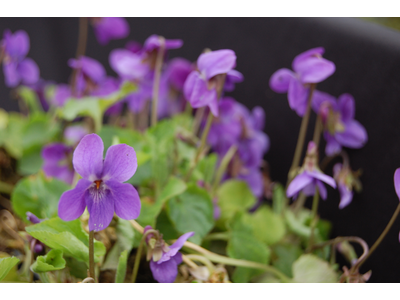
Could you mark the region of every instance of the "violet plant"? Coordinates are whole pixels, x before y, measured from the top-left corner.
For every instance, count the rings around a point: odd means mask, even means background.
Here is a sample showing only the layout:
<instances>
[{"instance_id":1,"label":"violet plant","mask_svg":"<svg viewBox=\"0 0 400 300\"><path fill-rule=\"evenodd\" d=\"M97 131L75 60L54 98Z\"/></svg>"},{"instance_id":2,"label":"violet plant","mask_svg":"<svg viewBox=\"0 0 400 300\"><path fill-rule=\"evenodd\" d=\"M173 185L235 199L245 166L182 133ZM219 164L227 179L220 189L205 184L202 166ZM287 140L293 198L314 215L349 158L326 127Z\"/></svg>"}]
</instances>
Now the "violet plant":
<instances>
[{"instance_id":1,"label":"violet plant","mask_svg":"<svg viewBox=\"0 0 400 300\"><path fill-rule=\"evenodd\" d=\"M235 68L238 57L231 49L205 49L194 63L182 58L170 59L166 52L183 46L183 40L152 35L141 44L130 40L124 49L113 49L106 63L84 55L89 23L100 45L129 36L129 26L124 18L80 18L80 32L76 57L66 62L73 70L69 82L57 83L39 78L39 68L27 55L31 43L25 31L5 32L0 44L0 57L7 86L14 89L22 108L20 114L0 110L0 150L6 161L16 161L16 164L0 165L0 193L11 200L13 216L7 209L0 212L11 233L6 239L0 234L0 245L19 255L0 259L0 268L8 262L12 263L7 270L16 269L0 280L26 282L134 282L153 281L162 283L183 282L366 282L372 273L360 274L359 268L382 241L400 211L400 204L385 230L371 248L360 237L339 237L329 240L331 223L318 217L319 198L330 202L326 185L339 190L341 210L351 204L354 191L361 190L360 171L352 171L346 148L359 149L368 141L367 131L355 118L355 101L349 93L335 97L316 89L317 84L329 78L336 70L335 64L323 56L324 47L311 49L295 57L291 70L284 68L277 71L270 78L270 88L279 93L287 93L289 107L303 119L286 186L271 180L264 156L270 147L269 137L264 131L266 114L261 107L249 109L228 95L245 77ZM304 150L309 119L313 111L317 116L312 140ZM335 260L336 250L349 260L349 265L341 268ZM400 169L394 175L395 192L400 197ZM358 257L350 243L359 243L365 252ZM325 157L320 161L321 136L326 140ZM17 231L17 219L26 223L25 231ZM107 62L116 74L109 76L103 67ZM311 211L303 204L312 196ZM327 169L335 159L333 170ZM18 260L23 265L16 270Z\"/></svg>"}]
</instances>

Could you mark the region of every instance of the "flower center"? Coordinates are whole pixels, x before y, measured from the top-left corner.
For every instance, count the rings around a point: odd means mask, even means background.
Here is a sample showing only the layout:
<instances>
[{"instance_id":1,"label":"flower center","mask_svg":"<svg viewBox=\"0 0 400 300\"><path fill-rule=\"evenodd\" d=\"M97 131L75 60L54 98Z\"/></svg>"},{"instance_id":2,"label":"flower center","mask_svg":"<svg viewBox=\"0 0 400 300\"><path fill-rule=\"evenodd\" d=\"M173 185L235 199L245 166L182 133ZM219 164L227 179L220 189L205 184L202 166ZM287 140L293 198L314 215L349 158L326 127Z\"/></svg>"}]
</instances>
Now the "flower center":
<instances>
[{"instance_id":1,"label":"flower center","mask_svg":"<svg viewBox=\"0 0 400 300\"><path fill-rule=\"evenodd\" d=\"M96 185L97 190L100 188L102 181L103 180L95 180L94 182Z\"/></svg>"}]
</instances>

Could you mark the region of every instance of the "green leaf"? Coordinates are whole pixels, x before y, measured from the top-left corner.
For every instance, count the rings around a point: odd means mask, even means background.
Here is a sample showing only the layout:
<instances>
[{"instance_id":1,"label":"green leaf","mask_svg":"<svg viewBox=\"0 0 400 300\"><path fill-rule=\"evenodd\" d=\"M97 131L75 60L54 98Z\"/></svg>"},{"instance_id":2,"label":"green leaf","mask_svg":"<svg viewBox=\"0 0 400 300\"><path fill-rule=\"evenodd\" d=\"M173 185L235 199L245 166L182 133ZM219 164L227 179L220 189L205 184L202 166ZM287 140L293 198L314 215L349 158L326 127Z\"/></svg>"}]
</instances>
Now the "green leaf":
<instances>
[{"instance_id":1,"label":"green leaf","mask_svg":"<svg viewBox=\"0 0 400 300\"><path fill-rule=\"evenodd\" d=\"M246 211L250 208L256 203L256 199L251 191L248 186L246 182L238 180L226 180L217 191L218 204L221 209L221 215L217 223L217 226L222 229L226 229L226 222L230 220L234 216L236 212L242 212Z\"/></svg>"},{"instance_id":2,"label":"green leaf","mask_svg":"<svg viewBox=\"0 0 400 300\"><path fill-rule=\"evenodd\" d=\"M117 269L115 282L118 283L123 283L126 275L127 266L128 256L129 253L128 250L124 250L121 254L119 260Z\"/></svg>"},{"instance_id":3,"label":"green leaf","mask_svg":"<svg viewBox=\"0 0 400 300\"><path fill-rule=\"evenodd\" d=\"M199 244L204 236L214 227L213 209L213 205L209 194L203 189L194 184L190 184L185 192L178 196L169 200L167 203L166 208L167 213L174 226L180 233L184 233L194 231L195 235L189 239L193 242Z\"/></svg>"},{"instance_id":4,"label":"green leaf","mask_svg":"<svg viewBox=\"0 0 400 300\"><path fill-rule=\"evenodd\" d=\"M264 264L268 264L270 257L270 249L266 245L259 241L250 234L244 231L233 231L227 247L227 255L233 258L248 260L258 262ZM241 267L237 267L234 272L232 278L233 282L249 282L252 277L262 274L265 271L249 268Z\"/></svg>"},{"instance_id":5,"label":"green leaf","mask_svg":"<svg viewBox=\"0 0 400 300\"><path fill-rule=\"evenodd\" d=\"M268 206L264 205L258 208L256 212L251 214L247 213L243 215L243 222L250 225L252 227L254 236L261 241L269 245L275 244L283 238L285 234L285 224L283 219L279 214L275 214Z\"/></svg>"},{"instance_id":6,"label":"green leaf","mask_svg":"<svg viewBox=\"0 0 400 300\"><path fill-rule=\"evenodd\" d=\"M46 272L58 270L65 268L66 262L63 258L63 254L62 250L52 249L44 256L38 256L35 262L31 265L31 270L36 273Z\"/></svg>"},{"instance_id":7,"label":"green leaf","mask_svg":"<svg viewBox=\"0 0 400 300\"><path fill-rule=\"evenodd\" d=\"M8 153L13 157L19 159L22 155L22 138L24 127L27 121L21 114L15 113L9 113L8 118L8 125L4 133L6 135L3 137L4 141L4 146Z\"/></svg>"},{"instance_id":8,"label":"green leaf","mask_svg":"<svg viewBox=\"0 0 400 300\"><path fill-rule=\"evenodd\" d=\"M274 246L273 251L277 258L273 261L273 266L274 266L279 270L289 277L292 277L292 267L293 263L297 260L302 253L302 252L301 248L297 245L291 244L285 244L283 245L278 245Z\"/></svg>"},{"instance_id":9,"label":"green leaf","mask_svg":"<svg viewBox=\"0 0 400 300\"><path fill-rule=\"evenodd\" d=\"M56 135L60 133L60 125L50 118L50 116L43 113L37 113L30 116L28 122L24 126L22 133L22 145L23 149L27 149L33 146L42 146L51 141Z\"/></svg>"},{"instance_id":10,"label":"green leaf","mask_svg":"<svg viewBox=\"0 0 400 300\"><path fill-rule=\"evenodd\" d=\"M160 231L163 235L163 239L166 240L171 240L179 238L180 235L175 228L173 224L169 218L165 210L162 210L160 214L158 216L156 222L156 229Z\"/></svg>"},{"instance_id":11,"label":"green leaf","mask_svg":"<svg viewBox=\"0 0 400 300\"><path fill-rule=\"evenodd\" d=\"M207 183L211 184L214 177L214 174L216 170L216 165L218 157L217 153L212 153L207 156L201 160L198 164L196 168L199 171L203 174L203 176L202 180Z\"/></svg>"},{"instance_id":12,"label":"green leaf","mask_svg":"<svg viewBox=\"0 0 400 300\"><path fill-rule=\"evenodd\" d=\"M43 109L39 99L35 91L28 87L23 85L17 88L17 92L18 94L28 107L30 112L38 112L43 111Z\"/></svg>"},{"instance_id":13,"label":"green leaf","mask_svg":"<svg viewBox=\"0 0 400 300\"><path fill-rule=\"evenodd\" d=\"M83 229L80 221L77 220L66 222L57 217L56 217L31 226L26 227L26 231L32 236L53 249L62 250L66 256L71 256L81 261L88 263L89 259L89 241L88 234ZM104 244L95 240L94 243L94 251L95 261L99 262L99 257L104 255L106 251Z\"/></svg>"},{"instance_id":14,"label":"green leaf","mask_svg":"<svg viewBox=\"0 0 400 300\"><path fill-rule=\"evenodd\" d=\"M19 173L23 175L27 175L36 174L41 169L43 162L42 156L41 155L42 145L36 145L29 148L25 149L24 150L22 156L17 162L17 166L18 172Z\"/></svg>"},{"instance_id":15,"label":"green leaf","mask_svg":"<svg viewBox=\"0 0 400 300\"><path fill-rule=\"evenodd\" d=\"M63 182L53 178L45 178L42 172L38 174L30 176L23 179L18 182L11 197L13 209L21 219L28 223L26 219L26 212L30 212L43 219L52 217L57 215L58 204L60 197L66 190L70 189L70 186Z\"/></svg>"},{"instance_id":16,"label":"green leaf","mask_svg":"<svg viewBox=\"0 0 400 300\"><path fill-rule=\"evenodd\" d=\"M305 254L301 256L293 263L292 270L294 281L301 283L334 283L338 281L338 275L329 264L329 263L321 259L314 255L310 254Z\"/></svg>"},{"instance_id":17,"label":"green leaf","mask_svg":"<svg viewBox=\"0 0 400 300\"><path fill-rule=\"evenodd\" d=\"M145 140L142 134L136 131L130 129L117 127L108 125L104 125L101 129L98 134L102 138L104 146L105 153L112 144L113 137L118 137L120 143L126 144L134 148L136 152L143 151L143 149L146 144Z\"/></svg>"},{"instance_id":18,"label":"green leaf","mask_svg":"<svg viewBox=\"0 0 400 300\"><path fill-rule=\"evenodd\" d=\"M71 275L77 278L82 280L87 277L87 273L88 267L86 263L78 260L72 257L65 257L66 263L66 265L70 274Z\"/></svg>"},{"instance_id":19,"label":"green leaf","mask_svg":"<svg viewBox=\"0 0 400 300\"><path fill-rule=\"evenodd\" d=\"M3 280L10 271L20 260L17 258L13 256L14 257L10 257L0 258L0 281Z\"/></svg>"},{"instance_id":20,"label":"green leaf","mask_svg":"<svg viewBox=\"0 0 400 300\"><path fill-rule=\"evenodd\" d=\"M119 218L116 228L117 241L116 242L108 253L106 258L102 266L102 269L117 269L119 259L122 252L126 250L126 251L130 252L134 246L135 239L136 235L137 235L129 221Z\"/></svg>"},{"instance_id":21,"label":"green leaf","mask_svg":"<svg viewBox=\"0 0 400 300\"><path fill-rule=\"evenodd\" d=\"M159 198L156 200L163 203L170 199L183 193L187 188L187 187L186 183L182 180L178 178L171 176L168 182L161 192Z\"/></svg>"},{"instance_id":22,"label":"green leaf","mask_svg":"<svg viewBox=\"0 0 400 300\"><path fill-rule=\"evenodd\" d=\"M279 184L274 184L272 199L272 207L274 212L278 214L281 214L283 211L288 202L287 197L286 199L285 191L284 187L281 184L277 183Z\"/></svg>"},{"instance_id":23,"label":"green leaf","mask_svg":"<svg viewBox=\"0 0 400 300\"><path fill-rule=\"evenodd\" d=\"M284 213L285 220L287 225L290 230L299 236L305 239L309 238L311 234L311 228L307 226L304 224L305 218L305 214L309 214L304 210L299 212L299 216L297 218L295 215L291 210L286 210Z\"/></svg>"}]
</instances>

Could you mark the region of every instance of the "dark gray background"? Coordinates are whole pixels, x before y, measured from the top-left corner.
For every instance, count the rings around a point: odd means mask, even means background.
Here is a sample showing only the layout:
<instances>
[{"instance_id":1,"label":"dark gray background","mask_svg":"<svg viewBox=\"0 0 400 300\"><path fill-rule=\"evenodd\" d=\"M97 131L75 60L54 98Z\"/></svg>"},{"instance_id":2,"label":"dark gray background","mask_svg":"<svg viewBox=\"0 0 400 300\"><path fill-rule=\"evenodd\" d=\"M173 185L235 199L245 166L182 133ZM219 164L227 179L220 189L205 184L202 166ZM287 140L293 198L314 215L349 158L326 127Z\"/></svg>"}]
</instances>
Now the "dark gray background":
<instances>
[{"instance_id":1,"label":"dark gray background","mask_svg":"<svg viewBox=\"0 0 400 300\"><path fill-rule=\"evenodd\" d=\"M321 217L332 221L334 225L332 236L360 236L371 246L387 224L398 203L393 184L393 175L396 168L400 166L400 46L400 33L359 19L339 18L128 18L131 30L129 38L110 42L107 46L103 47L98 44L90 27L89 32L87 55L101 61L109 74L115 75L108 65L108 54L112 49L123 47L128 40L135 40L143 43L148 36L154 33L169 38L179 38L184 40L184 46L180 49L170 51L170 57L181 56L194 62L205 47L215 50L226 48L235 50L237 57L237 68L246 78L231 95L250 108L259 105L265 109L267 118L265 131L271 139L271 147L265 158L270 163L273 180L285 182L293 154L301 120L288 106L286 95L274 93L269 87L268 82L273 72L282 67L291 68L291 62L296 55L313 47L322 46L326 49L324 57L336 63L336 73L316 88L336 96L346 92L354 96L356 103L356 119L364 125L370 138L364 149L348 151L353 169L363 168L362 182L364 186L363 192L355 196L352 203L342 210L338 210L339 196L337 191L330 189L328 200L320 204ZM75 55L78 30L78 18L0 18L0 33L6 28L13 30L25 29L31 38L31 48L28 56L34 59L40 68L42 78L67 83L71 71L67 65L67 60ZM362 273L372 269L371 282L400 282L400 245L398 239L400 224L398 219L384 241L362 268ZM9 89L5 87L3 75L0 71L0 106L8 110L18 110L17 103L9 98ZM307 137L312 136L313 124Z\"/></svg>"}]
</instances>

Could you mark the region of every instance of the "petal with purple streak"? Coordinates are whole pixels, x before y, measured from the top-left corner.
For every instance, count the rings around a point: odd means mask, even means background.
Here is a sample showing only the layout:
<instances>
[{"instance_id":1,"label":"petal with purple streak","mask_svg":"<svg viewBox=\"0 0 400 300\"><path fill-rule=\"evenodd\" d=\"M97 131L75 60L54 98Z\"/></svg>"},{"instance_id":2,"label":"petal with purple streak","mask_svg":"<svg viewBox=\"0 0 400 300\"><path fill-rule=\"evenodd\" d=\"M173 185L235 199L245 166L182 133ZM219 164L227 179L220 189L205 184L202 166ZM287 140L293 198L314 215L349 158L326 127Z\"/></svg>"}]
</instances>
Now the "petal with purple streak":
<instances>
[{"instance_id":1,"label":"petal with purple streak","mask_svg":"<svg viewBox=\"0 0 400 300\"><path fill-rule=\"evenodd\" d=\"M103 184L98 188L93 184L85 193L85 200L88 211L90 215L88 224L89 226L89 230L100 231L106 228L110 223L113 217L114 211L114 198L110 195L111 191Z\"/></svg>"}]
</instances>

